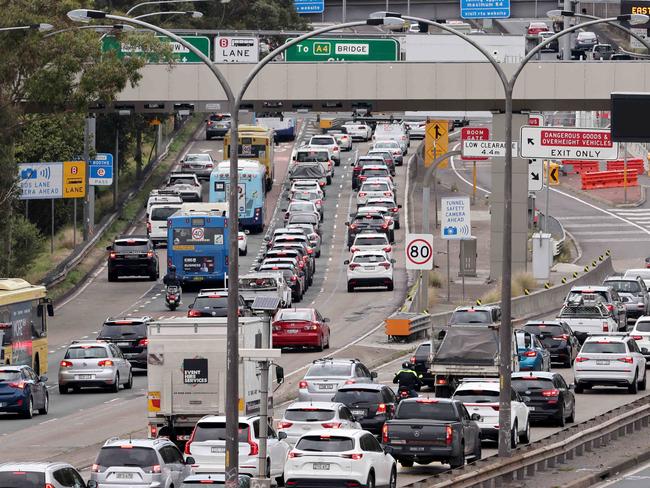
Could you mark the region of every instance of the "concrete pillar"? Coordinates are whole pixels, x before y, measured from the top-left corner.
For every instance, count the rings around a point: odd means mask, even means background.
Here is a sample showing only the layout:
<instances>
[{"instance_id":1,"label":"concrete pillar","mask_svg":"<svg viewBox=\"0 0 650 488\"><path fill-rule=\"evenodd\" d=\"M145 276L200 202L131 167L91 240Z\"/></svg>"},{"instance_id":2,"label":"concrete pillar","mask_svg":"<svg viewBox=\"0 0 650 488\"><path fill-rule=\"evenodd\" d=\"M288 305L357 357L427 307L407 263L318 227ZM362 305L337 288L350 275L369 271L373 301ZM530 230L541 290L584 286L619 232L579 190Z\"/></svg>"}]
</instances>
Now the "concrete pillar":
<instances>
[{"instance_id":1,"label":"concrete pillar","mask_svg":"<svg viewBox=\"0 0 650 488\"><path fill-rule=\"evenodd\" d=\"M535 464L532 464L526 467L526 476L531 477L535 476L536 470Z\"/></svg>"},{"instance_id":2,"label":"concrete pillar","mask_svg":"<svg viewBox=\"0 0 650 488\"><path fill-rule=\"evenodd\" d=\"M521 468L515 472L515 476L517 481L521 481L525 479L525 468Z\"/></svg>"},{"instance_id":3,"label":"concrete pillar","mask_svg":"<svg viewBox=\"0 0 650 488\"><path fill-rule=\"evenodd\" d=\"M528 165L528 161L520 158L513 151L512 206L512 266L513 274L526 269L527 241ZM492 185L492 192L490 196L491 221L490 268L490 278L497 279L501 276L502 254L503 224L504 209L503 204L503 183L505 158L492 158L492 169L491 173ZM495 141L505 141L505 114L494 114L493 119L491 139ZM527 124L528 115L514 114L512 132L514 141L518 141L521 126Z\"/></svg>"}]
</instances>

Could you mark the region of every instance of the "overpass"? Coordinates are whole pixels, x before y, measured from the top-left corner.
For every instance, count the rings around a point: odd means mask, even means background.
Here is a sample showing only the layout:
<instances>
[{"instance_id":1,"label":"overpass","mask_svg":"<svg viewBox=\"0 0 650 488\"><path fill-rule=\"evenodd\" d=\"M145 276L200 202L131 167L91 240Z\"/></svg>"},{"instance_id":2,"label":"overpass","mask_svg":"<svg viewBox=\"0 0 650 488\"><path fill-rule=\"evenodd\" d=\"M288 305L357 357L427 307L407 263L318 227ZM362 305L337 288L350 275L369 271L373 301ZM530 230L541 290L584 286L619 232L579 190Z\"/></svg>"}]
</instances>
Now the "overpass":
<instances>
[{"instance_id":1,"label":"overpass","mask_svg":"<svg viewBox=\"0 0 650 488\"><path fill-rule=\"evenodd\" d=\"M271 63L260 72L247 91L243 108L260 111L269 103L280 110L343 111L369 106L375 111L444 110L503 111L503 89L495 70L488 62L402 62L373 63ZM614 91L650 92L650 64L642 61L586 62L539 61L529 63L520 76L515 89L513 107L515 112L530 111L609 110L610 93ZM136 86L125 88L111 105L98 107L96 111L110 111L122 108L147 113L167 113L188 106L199 112L228 110L224 94L211 72L203 64L157 65L151 64L141 69L142 79ZM250 64L222 64L220 68L235 91L252 68ZM516 64L501 64L508 75L515 71Z\"/></svg>"}]
</instances>

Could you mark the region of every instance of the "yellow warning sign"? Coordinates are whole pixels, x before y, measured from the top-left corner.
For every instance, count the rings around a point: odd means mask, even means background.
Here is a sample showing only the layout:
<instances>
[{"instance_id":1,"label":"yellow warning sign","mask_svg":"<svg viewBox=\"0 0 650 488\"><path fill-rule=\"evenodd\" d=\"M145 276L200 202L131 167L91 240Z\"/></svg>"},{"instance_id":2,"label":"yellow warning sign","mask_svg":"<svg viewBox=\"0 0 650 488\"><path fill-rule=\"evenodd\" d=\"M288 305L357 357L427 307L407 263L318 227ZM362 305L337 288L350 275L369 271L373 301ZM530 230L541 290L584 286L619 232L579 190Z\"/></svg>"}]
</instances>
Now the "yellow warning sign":
<instances>
[{"instance_id":1,"label":"yellow warning sign","mask_svg":"<svg viewBox=\"0 0 650 488\"><path fill-rule=\"evenodd\" d=\"M431 166L436 158L448 152L448 121L444 120L432 120L427 122L425 136L425 167ZM443 168L447 166L447 161L443 161L438 167Z\"/></svg>"},{"instance_id":2,"label":"yellow warning sign","mask_svg":"<svg viewBox=\"0 0 650 488\"><path fill-rule=\"evenodd\" d=\"M63 166L63 198L81 198L85 197L86 191L86 165L85 161L65 161Z\"/></svg>"},{"instance_id":3,"label":"yellow warning sign","mask_svg":"<svg viewBox=\"0 0 650 488\"><path fill-rule=\"evenodd\" d=\"M547 161L544 161L544 181L547 181L546 173L550 163L550 185L554 186L560 184L559 177L559 164Z\"/></svg>"}]
</instances>

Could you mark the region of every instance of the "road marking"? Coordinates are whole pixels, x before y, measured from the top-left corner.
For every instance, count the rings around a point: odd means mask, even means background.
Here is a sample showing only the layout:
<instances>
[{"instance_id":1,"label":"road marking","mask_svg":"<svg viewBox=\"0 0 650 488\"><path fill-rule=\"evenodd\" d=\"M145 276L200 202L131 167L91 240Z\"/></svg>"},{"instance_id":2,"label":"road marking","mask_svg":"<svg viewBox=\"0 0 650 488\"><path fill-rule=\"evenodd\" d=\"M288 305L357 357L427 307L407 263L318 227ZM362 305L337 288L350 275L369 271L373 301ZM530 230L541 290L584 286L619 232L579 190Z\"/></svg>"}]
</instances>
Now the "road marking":
<instances>
[{"instance_id":1,"label":"road marking","mask_svg":"<svg viewBox=\"0 0 650 488\"><path fill-rule=\"evenodd\" d=\"M39 423L38 425L41 425L53 422L59 420L58 418L53 418Z\"/></svg>"}]
</instances>

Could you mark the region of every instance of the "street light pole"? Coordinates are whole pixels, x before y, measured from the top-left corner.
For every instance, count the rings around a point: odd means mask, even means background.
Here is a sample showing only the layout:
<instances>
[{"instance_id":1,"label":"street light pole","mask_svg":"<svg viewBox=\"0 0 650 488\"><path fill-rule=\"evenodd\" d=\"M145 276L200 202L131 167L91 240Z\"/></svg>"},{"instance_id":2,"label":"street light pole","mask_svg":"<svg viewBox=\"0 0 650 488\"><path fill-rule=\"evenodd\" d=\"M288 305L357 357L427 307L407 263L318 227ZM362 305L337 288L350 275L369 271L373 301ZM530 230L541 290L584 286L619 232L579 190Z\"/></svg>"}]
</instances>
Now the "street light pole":
<instances>
[{"instance_id":1,"label":"street light pole","mask_svg":"<svg viewBox=\"0 0 650 488\"><path fill-rule=\"evenodd\" d=\"M37 30L40 32L49 31L53 29L53 25L45 23L40 23L38 24L32 24L21 26L8 27L4 27L0 28L0 32L16 31L23 30Z\"/></svg>"}]
</instances>

